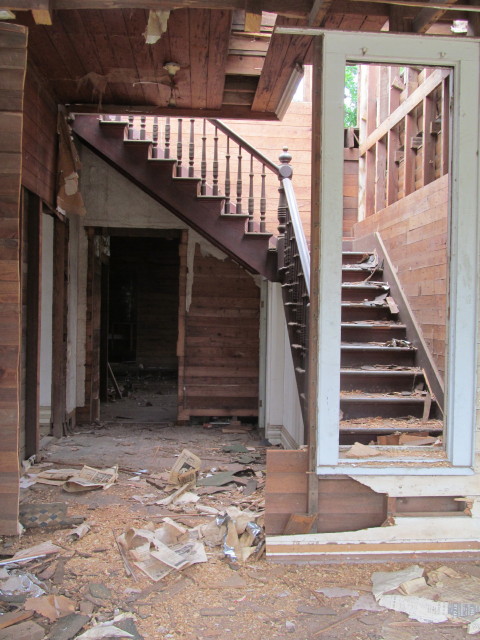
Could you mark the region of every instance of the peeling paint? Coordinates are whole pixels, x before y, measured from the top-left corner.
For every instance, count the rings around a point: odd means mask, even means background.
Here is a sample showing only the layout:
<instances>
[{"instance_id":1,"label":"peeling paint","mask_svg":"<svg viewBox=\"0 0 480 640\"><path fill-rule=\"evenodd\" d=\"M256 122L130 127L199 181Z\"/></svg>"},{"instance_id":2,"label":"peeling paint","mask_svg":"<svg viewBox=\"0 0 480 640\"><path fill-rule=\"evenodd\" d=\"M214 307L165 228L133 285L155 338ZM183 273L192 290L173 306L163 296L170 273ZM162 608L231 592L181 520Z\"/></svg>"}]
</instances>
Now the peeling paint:
<instances>
[{"instance_id":1,"label":"peeling paint","mask_svg":"<svg viewBox=\"0 0 480 640\"><path fill-rule=\"evenodd\" d=\"M423 497L446 496L463 496L467 494L473 496L480 496L480 476L477 475L465 476L366 476L349 475L349 477L379 493L386 493L391 497Z\"/></svg>"}]
</instances>

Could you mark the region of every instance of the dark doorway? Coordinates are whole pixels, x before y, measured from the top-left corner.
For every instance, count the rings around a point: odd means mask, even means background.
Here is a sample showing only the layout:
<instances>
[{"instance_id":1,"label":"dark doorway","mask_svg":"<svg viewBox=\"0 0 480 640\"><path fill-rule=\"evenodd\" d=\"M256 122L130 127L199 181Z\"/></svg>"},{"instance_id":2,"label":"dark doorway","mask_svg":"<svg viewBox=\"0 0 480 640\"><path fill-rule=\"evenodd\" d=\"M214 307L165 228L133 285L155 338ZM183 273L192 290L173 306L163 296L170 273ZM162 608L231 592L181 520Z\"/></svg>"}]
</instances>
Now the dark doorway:
<instances>
[{"instance_id":1,"label":"dark doorway","mask_svg":"<svg viewBox=\"0 0 480 640\"><path fill-rule=\"evenodd\" d=\"M159 410L158 396L163 396L176 397L176 384L178 372L177 348L179 296L179 245L180 233L176 231L166 231L154 237L135 237L111 236L108 293L108 303L105 295L103 299L104 304L108 304L108 359L123 396L121 411L117 401L116 412L141 422L157 422L167 415ZM114 418L106 406L102 413L104 418ZM114 389L109 385L109 399L114 400Z\"/></svg>"}]
</instances>

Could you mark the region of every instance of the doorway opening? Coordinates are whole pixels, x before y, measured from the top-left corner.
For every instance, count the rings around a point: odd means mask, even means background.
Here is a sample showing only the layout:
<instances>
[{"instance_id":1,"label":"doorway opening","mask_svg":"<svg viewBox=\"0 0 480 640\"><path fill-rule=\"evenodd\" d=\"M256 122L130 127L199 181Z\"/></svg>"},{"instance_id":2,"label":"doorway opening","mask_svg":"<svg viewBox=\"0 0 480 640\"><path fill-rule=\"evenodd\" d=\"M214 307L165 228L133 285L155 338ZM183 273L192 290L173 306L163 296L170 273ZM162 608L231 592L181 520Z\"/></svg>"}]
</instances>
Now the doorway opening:
<instances>
[{"instance_id":1,"label":"doorway opening","mask_svg":"<svg viewBox=\"0 0 480 640\"><path fill-rule=\"evenodd\" d=\"M177 351L179 299L179 253L180 231L170 230L156 233L155 236L110 235L110 255L107 277L103 277L102 308L101 352L103 356L101 387L102 391L101 419L107 421L132 421L143 423L170 423L176 421L178 364Z\"/></svg>"}]
</instances>

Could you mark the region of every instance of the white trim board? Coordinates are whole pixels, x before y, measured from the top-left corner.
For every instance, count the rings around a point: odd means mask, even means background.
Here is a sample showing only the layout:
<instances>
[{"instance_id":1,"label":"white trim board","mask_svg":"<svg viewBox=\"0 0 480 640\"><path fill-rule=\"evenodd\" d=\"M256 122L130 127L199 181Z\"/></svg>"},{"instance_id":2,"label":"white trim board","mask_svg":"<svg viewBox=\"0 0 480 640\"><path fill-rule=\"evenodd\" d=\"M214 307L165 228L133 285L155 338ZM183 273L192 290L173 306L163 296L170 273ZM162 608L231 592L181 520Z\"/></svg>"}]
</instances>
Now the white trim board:
<instances>
[{"instance_id":1,"label":"white trim board","mask_svg":"<svg viewBox=\"0 0 480 640\"><path fill-rule=\"evenodd\" d=\"M389 463L376 470L339 464L339 435L338 422L340 351L340 304L342 215L343 199L342 195L343 127L343 83L345 62L449 67L453 69L452 135L451 144L452 168L450 172L451 209L449 238L450 282L446 399L446 452L451 466L433 470L434 475L471 473L474 462L477 356L478 237L479 129L479 72L480 46L478 40L394 35L387 33L317 32L323 40L322 59L314 62L322 66L321 117L322 159L319 184L327 186L319 194L319 272L311 275L318 278L320 305L318 324L319 359L317 368L318 390L318 406L317 473L347 474L430 474L430 469L416 466L393 469Z\"/></svg>"}]
</instances>

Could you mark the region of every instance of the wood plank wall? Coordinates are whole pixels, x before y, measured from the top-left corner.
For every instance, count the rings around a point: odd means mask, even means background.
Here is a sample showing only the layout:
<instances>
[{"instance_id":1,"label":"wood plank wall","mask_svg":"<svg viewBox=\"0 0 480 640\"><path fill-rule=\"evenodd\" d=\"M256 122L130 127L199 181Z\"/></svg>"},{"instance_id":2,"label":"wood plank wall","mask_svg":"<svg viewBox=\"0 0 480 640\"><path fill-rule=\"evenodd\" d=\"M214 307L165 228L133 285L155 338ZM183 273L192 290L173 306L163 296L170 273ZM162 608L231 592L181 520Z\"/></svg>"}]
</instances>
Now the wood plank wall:
<instances>
[{"instance_id":1,"label":"wood plank wall","mask_svg":"<svg viewBox=\"0 0 480 640\"><path fill-rule=\"evenodd\" d=\"M41 75L29 60L25 84L24 119L23 124L23 159L22 184L51 206L55 207L55 197L57 162L57 106L55 101L48 91Z\"/></svg>"},{"instance_id":2,"label":"wood plank wall","mask_svg":"<svg viewBox=\"0 0 480 640\"><path fill-rule=\"evenodd\" d=\"M343 182L343 237L348 238L353 236L352 226L358 221L358 201L359 179L359 156L358 149L353 148L351 149L344 149Z\"/></svg>"},{"instance_id":3,"label":"wood plank wall","mask_svg":"<svg viewBox=\"0 0 480 640\"><path fill-rule=\"evenodd\" d=\"M318 516L317 530L321 533L359 530L364 528L379 526L387 519L387 496L376 492L347 476L319 476L318 481ZM282 535L291 513L305 513L307 508L307 484L308 450L267 450L266 504L265 524L267 535Z\"/></svg>"},{"instance_id":4,"label":"wood plank wall","mask_svg":"<svg viewBox=\"0 0 480 640\"><path fill-rule=\"evenodd\" d=\"M353 228L354 236L359 238L376 231L380 233L393 262L397 266L399 278L417 320L420 324L426 341L441 373L445 374L445 351L447 298L446 293L447 263L447 252L448 174L438 179L390 206L358 223Z\"/></svg>"},{"instance_id":5,"label":"wood plank wall","mask_svg":"<svg viewBox=\"0 0 480 640\"><path fill-rule=\"evenodd\" d=\"M0 83L2 90L0 102L0 337L0 500L2 507L0 514L0 535L13 535L17 533L19 489L18 484L19 471L18 452L19 418L19 357L21 338L20 313L20 271L19 267L20 231L20 191L22 163L22 134L24 85L27 60L27 30L23 27L2 22L0 26Z\"/></svg>"},{"instance_id":6,"label":"wood plank wall","mask_svg":"<svg viewBox=\"0 0 480 640\"><path fill-rule=\"evenodd\" d=\"M260 313L260 290L252 277L230 259L220 260L202 253L197 244L195 255L191 303L185 318L184 396L183 405L179 410L178 420L188 420L190 416L258 416L259 319Z\"/></svg>"}]
</instances>

